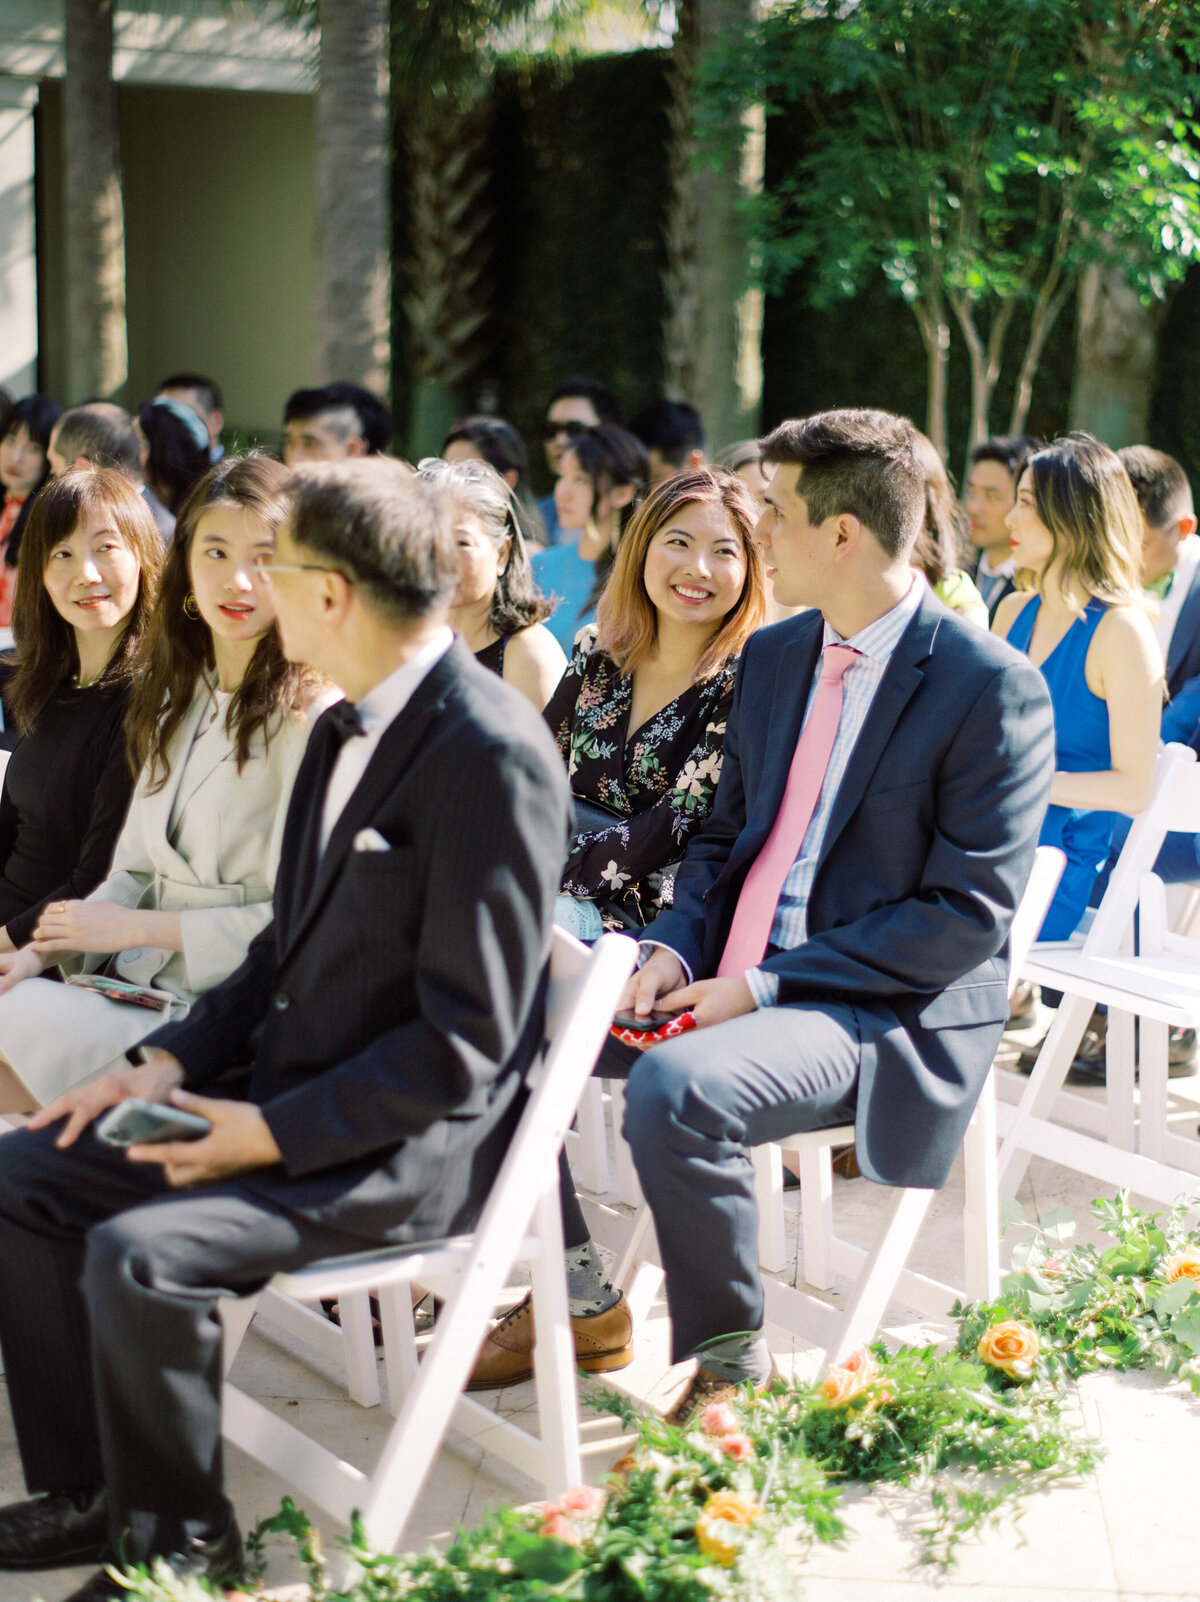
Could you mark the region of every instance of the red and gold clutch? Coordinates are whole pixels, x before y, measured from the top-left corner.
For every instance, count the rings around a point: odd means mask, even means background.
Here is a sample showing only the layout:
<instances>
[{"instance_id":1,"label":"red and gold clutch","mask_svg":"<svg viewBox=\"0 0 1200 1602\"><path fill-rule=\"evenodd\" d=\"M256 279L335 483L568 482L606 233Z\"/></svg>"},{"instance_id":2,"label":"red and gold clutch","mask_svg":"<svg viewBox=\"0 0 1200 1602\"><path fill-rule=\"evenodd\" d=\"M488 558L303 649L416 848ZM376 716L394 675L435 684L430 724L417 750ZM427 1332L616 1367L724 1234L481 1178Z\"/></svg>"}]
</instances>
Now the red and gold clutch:
<instances>
[{"instance_id":1,"label":"red and gold clutch","mask_svg":"<svg viewBox=\"0 0 1200 1602\"><path fill-rule=\"evenodd\" d=\"M694 1012L687 1010L673 1015L651 1014L639 1020L634 1014L618 1014L613 1023L611 1030L612 1035L623 1043L638 1049L644 1049L694 1029L696 1025Z\"/></svg>"}]
</instances>

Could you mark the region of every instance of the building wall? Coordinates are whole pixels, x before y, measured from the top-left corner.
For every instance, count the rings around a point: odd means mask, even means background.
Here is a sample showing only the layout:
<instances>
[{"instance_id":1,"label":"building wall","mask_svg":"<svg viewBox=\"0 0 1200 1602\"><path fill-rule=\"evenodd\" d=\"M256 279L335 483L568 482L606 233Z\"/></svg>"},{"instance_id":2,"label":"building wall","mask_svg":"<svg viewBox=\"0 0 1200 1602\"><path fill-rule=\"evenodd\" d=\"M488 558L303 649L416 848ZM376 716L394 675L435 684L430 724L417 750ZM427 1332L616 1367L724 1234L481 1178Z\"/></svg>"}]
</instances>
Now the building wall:
<instances>
[{"instance_id":1,"label":"building wall","mask_svg":"<svg viewBox=\"0 0 1200 1602\"><path fill-rule=\"evenodd\" d=\"M250 435L272 440L279 434L282 402L290 390L313 381L314 101L307 95L123 84L118 88L126 212L127 313L130 375L124 399L131 405L150 397L158 380L172 370L191 369L212 374L225 389L227 424ZM42 382L51 393L64 395L61 113L61 84L43 81L38 118L39 240Z\"/></svg>"}]
</instances>

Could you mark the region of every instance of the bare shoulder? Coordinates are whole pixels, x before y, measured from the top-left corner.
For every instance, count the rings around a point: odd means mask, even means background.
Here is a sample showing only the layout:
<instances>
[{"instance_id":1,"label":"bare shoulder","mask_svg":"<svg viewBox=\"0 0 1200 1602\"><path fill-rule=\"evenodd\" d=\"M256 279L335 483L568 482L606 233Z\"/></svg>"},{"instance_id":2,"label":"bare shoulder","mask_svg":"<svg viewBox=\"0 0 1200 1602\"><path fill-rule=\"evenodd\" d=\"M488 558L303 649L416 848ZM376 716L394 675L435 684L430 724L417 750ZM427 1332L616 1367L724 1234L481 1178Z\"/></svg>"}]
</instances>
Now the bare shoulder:
<instances>
[{"instance_id":1,"label":"bare shoulder","mask_svg":"<svg viewBox=\"0 0 1200 1602\"><path fill-rule=\"evenodd\" d=\"M1005 597L999 604L991 624L991 632L1005 639L1013 624L1024 608L1033 598L1034 591L1016 591Z\"/></svg>"},{"instance_id":2,"label":"bare shoulder","mask_svg":"<svg viewBox=\"0 0 1200 1602\"><path fill-rule=\"evenodd\" d=\"M511 656L515 658L515 662L523 662L545 668L554 668L560 677L567 665L567 658L555 637L545 625L539 623L521 630L510 637L505 652L506 666Z\"/></svg>"},{"instance_id":3,"label":"bare shoulder","mask_svg":"<svg viewBox=\"0 0 1200 1602\"><path fill-rule=\"evenodd\" d=\"M1146 607L1137 600L1110 606L1096 629L1095 640L1102 650L1143 653L1148 650L1158 654L1159 648Z\"/></svg>"}]
</instances>

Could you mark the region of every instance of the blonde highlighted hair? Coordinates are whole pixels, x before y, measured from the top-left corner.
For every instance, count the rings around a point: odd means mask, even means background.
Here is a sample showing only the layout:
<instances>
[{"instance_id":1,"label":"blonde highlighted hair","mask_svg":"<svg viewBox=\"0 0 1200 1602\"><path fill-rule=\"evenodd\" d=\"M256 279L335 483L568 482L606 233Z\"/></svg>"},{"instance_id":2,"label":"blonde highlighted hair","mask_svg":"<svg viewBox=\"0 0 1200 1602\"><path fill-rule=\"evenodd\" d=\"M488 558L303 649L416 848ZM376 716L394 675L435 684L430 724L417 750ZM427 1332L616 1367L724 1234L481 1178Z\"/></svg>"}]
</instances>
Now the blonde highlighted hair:
<instances>
[{"instance_id":1,"label":"blonde highlighted hair","mask_svg":"<svg viewBox=\"0 0 1200 1602\"><path fill-rule=\"evenodd\" d=\"M1052 553L1045 572L1059 562L1063 591L1072 575L1089 595L1107 604L1129 603L1141 599L1140 562L1143 522L1133 485L1124 464L1113 450L1088 434L1080 433L1059 439L1031 456L1026 463L1038 516L1052 539ZM1043 591L1044 577L1023 569L1017 573L1018 586Z\"/></svg>"},{"instance_id":2,"label":"blonde highlighted hair","mask_svg":"<svg viewBox=\"0 0 1200 1602\"><path fill-rule=\"evenodd\" d=\"M690 504L719 506L728 517L744 548L747 572L738 601L726 615L696 663L692 682L700 682L716 674L727 660L741 650L750 635L764 622L766 614L765 582L761 558L751 534L759 513L752 495L740 479L725 469L700 468L676 474L659 485L638 509L622 537L611 572L597 607L598 646L610 656L622 673L632 673L646 659L657 638L657 611L645 587L644 574L647 552L655 535Z\"/></svg>"}]
</instances>

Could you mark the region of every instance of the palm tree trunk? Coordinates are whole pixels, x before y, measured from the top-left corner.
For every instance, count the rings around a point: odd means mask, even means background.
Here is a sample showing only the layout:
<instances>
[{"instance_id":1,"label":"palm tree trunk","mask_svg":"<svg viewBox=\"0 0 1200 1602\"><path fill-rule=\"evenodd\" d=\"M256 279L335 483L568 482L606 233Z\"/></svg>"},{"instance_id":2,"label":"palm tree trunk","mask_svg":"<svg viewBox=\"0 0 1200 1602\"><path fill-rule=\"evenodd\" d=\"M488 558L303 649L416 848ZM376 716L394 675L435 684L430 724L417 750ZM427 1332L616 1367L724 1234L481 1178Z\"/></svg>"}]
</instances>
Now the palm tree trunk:
<instances>
[{"instance_id":1,"label":"palm tree trunk","mask_svg":"<svg viewBox=\"0 0 1200 1602\"><path fill-rule=\"evenodd\" d=\"M64 0L64 156L66 203L67 361L68 398L73 402L116 394L128 377L126 322L124 219L116 92L112 79L114 0Z\"/></svg>"},{"instance_id":2,"label":"palm tree trunk","mask_svg":"<svg viewBox=\"0 0 1200 1602\"><path fill-rule=\"evenodd\" d=\"M320 35L320 77L316 111L317 274L315 301L318 377L323 381L350 380L386 396L390 381L390 171L388 41L387 0L317 0Z\"/></svg>"},{"instance_id":3,"label":"palm tree trunk","mask_svg":"<svg viewBox=\"0 0 1200 1602\"><path fill-rule=\"evenodd\" d=\"M762 297L752 282L752 267L739 209L743 197L761 187L764 138L761 111L748 107L739 134L741 157L718 170L696 166L694 75L703 52L722 36L750 25L758 11L754 0L680 0L673 56L673 88L668 108L673 197L666 224L668 266L665 273L664 376L667 393L693 401L704 417L712 442L718 446L757 432L760 425Z\"/></svg>"},{"instance_id":4,"label":"palm tree trunk","mask_svg":"<svg viewBox=\"0 0 1200 1602\"><path fill-rule=\"evenodd\" d=\"M1079 285L1075 370L1070 409L1070 427L1089 431L1114 448L1148 440L1150 406L1157 368L1157 338L1166 307L1161 300L1145 306L1119 268L1094 264L1085 269Z\"/></svg>"}]
</instances>

